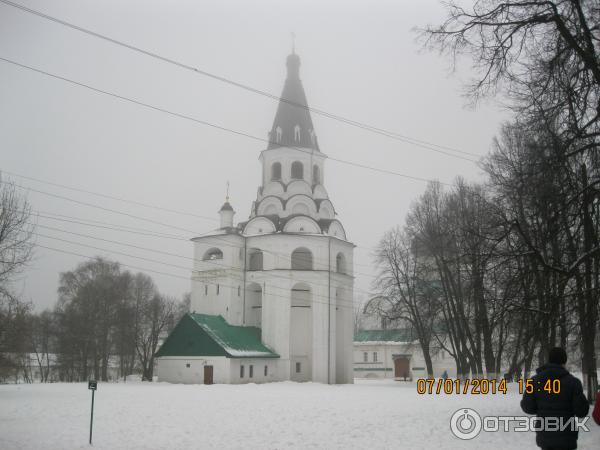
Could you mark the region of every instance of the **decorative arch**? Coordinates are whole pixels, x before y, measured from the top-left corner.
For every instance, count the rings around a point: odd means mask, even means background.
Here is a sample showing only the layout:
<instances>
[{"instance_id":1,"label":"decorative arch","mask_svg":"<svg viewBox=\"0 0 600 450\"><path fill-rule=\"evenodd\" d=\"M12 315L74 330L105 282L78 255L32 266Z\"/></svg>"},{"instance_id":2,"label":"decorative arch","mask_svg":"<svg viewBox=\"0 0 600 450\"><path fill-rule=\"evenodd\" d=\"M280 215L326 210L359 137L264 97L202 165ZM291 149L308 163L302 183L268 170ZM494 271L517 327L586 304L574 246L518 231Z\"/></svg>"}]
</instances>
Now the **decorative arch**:
<instances>
[{"instance_id":1,"label":"decorative arch","mask_svg":"<svg viewBox=\"0 0 600 450\"><path fill-rule=\"evenodd\" d=\"M292 207L291 211L289 212L292 214L296 214L309 215L310 213L309 207L306 203L300 202L296 202Z\"/></svg>"},{"instance_id":2,"label":"decorative arch","mask_svg":"<svg viewBox=\"0 0 600 450\"><path fill-rule=\"evenodd\" d=\"M315 202L308 195L302 194L296 194L287 199L285 203L285 209L288 215L297 214L301 214L313 216L316 216L317 212L317 208ZM297 204L301 204L305 206L300 209L296 208Z\"/></svg>"},{"instance_id":3,"label":"decorative arch","mask_svg":"<svg viewBox=\"0 0 600 450\"><path fill-rule=\"evenodd\" d=\"M222 260L223 258L223 252L218 248L212 248L207 250L204 254L202 259L206 261L209 260Z\"/></svg>"},{"instance_id":4,"label":"decorative arch","mask_svg":"<svg viewBox=\"0 0 600 450\"><path fill-rule=\"evenodd\" d=\"M282 172L282 167L280 162L274 162L271 166L271 179L272 181L276 181L281 180Z\"/></svg>"},{"instance_id":5,"label":"decorative arch","mask_svg":"<svg viewBox=\"0 0 600 450\"><path fill-rule=\"evenodd\" d=\"M256 213L258 216L267 215L266 210L269 205L274 205L277 209L277 211L283 211L284 207L282 200L279 197L270 195L263 198L258 204L256 209Z\"/></svg>"},{"instance_id":6,"label":"decorative arch","mask_svg":"<svg viewBox=\"0 0 600 450\"><path fill-rule=\"evenodd\" d=\"M244 228L243 233L247 235L251 235L271 233L276 231L275 224L269 219L260 215L259 217L255 217L249 221Z\"/></svg>"},{"instance_id":7,"label":"decorative arch","mask_svg":"<svg viewBox=\"0 0 600 450\"><path fill-rule=\"evenodd\" d=\"M308 249L304 247L299 247L292 252L291 257L291 270L313 270L313 257L312 252Z\"/></svg>"},{"instance_id":8,"label":"decorative arch","mask_svg":"<svg viewBox=\"0 0 600 450\"><path fill-rule=\"evenodd\" d=\"M283 184L280 180L274 180L268 182L263 188L261 192L262 197L265 198L269 196L281 196L285 192L285 188Z\"/></svg>"},{"instance_id":9,"label":"decorative arch","mask_svg":"<svg viewBox=\"0 0 600 450\"><path fill-rule=\"evenodd\" d=\"M278 213L278 209L274 204L270 204L264 208L264 215L275 215Z\"/></svg>"},{"instance_id":10,"label":"decorative arch","mask_svg":"<svg viewBox=\"0 0 600 450\"><path fill-rule=\"evenodd\" d=\"M327 229L327 234L331 236L334 236L341 239L346 240L346 234L344 229L340 222L337 220L333 220L330 224L328 230Z\"/></svg>"},{"instance_id":11,"label":"decorative arch","mask_svg":"<svg viewBox=\"0 0 600 450\"><path fill-rule=\"evenodd\" d=\"M283 230L284 232L305 233L321 233L321 228L315 220L310 217L306 216L297 216L288 220L285 225Z\"/></svg>"},{"instance_id":12,"label":"decorative arch","mask_svg":"<svg viewBox=\"0 0 600 450\"><path fill-rule=\"evenodd\" d=\"M289 183L286 188L286 192L287 192L289 196L300 194L303 194L308 196L312 195L312 190L308 182L302 179L303 180L294 180Z\"/></svg>"},{"instance_id":13,"label":"decorative arch","mask_svg":"<svg viewBox=\"0 0 600 450\"><path fill-rule=\"evenodd\" d=\"M291 166L291 178L294 179L303 179L304 177L304 167L301 161L294 161Z\"/></svg>"}]
</instances>

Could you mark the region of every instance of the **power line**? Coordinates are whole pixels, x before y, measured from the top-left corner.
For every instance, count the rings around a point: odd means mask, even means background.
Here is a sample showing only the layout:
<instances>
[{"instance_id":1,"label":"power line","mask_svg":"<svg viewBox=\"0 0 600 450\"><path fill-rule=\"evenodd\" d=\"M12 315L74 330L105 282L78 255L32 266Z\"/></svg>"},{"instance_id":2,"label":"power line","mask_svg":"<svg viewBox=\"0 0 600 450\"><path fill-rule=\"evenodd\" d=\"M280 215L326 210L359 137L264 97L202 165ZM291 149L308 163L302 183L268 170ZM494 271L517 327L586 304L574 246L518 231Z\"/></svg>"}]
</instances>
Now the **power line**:
<instances>
[{"instance_id":1,"label":"power line","mask_svg":"<svg viewBox=\"0 0 600 450\"><path fill-rule=\"evenodd\" d=\"M187 268L142 257L108 249L93 246L63 239L43 235L34 232L34 234L47 238L85 247L108 253L116 254L132 258L188 270ZM138 270L146 271L183 279L190 281L190 278L155 270L142 268L119 262L119 264L128 267L134 268ZM321 295L311 292L311 297L312 303L329 305L330 297ZM335 305L340 307L353 308L353 300L346 300L334 297ZM89 256L36 244L39 247L90 259L96 259ZM201 282L208 285L227 287L235 289L242 286L237 286L212 282L203 279ZM288 289L264 283L264 289L276 289L288 291ZM268 295L275 297L289 299L289 296L280 295L273 293L269 293ZM329 300L327 302L312 300L314 298L323 298ZM310 285L319 286L318 284L311 282L305 282ZM243 282L242 278L237 281Z\"/></svg>"},{"instance_id":2,"label":"power line","mask_svg":"<svg viewBox=\"0 0 600 450\"><path fill-rule=\"evenodd\" d=\"M15 177L17 177L53 186L97 196L104 198L117 200L122 202L134 204L158 210L196 217L216 222L218 222L218 219L205 216L198 215L190 212L170 209L159 206L139 202L121 197L116 197L105 194L71 186L64 185L27 176L2 169L1 168L0 173L5 173ZM41 216L52 220L52 218L47 216L41 215L39 213L80 220L82 219L44 211L38 210L35 211ZM153 230L148 230L118 225L124 228L129 228L142 231L153 232ZM376 248L359 246L355 247L367 250L377 250ZM89 221L94 223L107 224L106 222L93 221ZM177 237L178 239L188 240L188 238L182 237ZM170 237L175 237L177 236L167 236Z\"/></svg>"},{"instance_id":3,"label":"power line","mask_svg":"<svg viewBox=\"0 0 600 450\"><path fill-rule=\"evenodd\" d=\"M275 142L244 132L232 129L183 114L175 112L107 91L58 75L2 57L0 57L0 60L19 67L26 69L72 84L88 89L101 94L109 96L153 110L210 127L254 140L270 144ZM390 175L399 176L403 178L429 183L436 180L428 179L409 175L387 169L375 167L338 158L327 156L328 159L347 165ZM313 154L313 151L293 146L282 146L282 148L287 148L297 150L304 153ZM441 184L450 186L450 184L437 181Z\"/></svg>"},{"instance_id":4,"label":"power line","mask_svg":"<svg viewBox=\"0 0 600 450\"><path fill-rule=\"evenodd\" d=\"M65 189L92 195L108 199L115 200L122 202L136 205L152 209L165 211L167 212L199 218L211 221L219 221L215 218L196 214L190 212L170 209L137 201L109 195L105 194L65 185L19 174L5 170L1 170L0 173L3 172L9 175L20 178Z\"/></svg>"},{"instance_id":5,"label":"power line","mask_svg":"<svg viewBox=\"0 0 600 450\"><path fill-rule=\"evenodd\" d=\"M240 268L225 264L219 263L218 260L203 260L174 253L167 252L136 245L108 239L98 237L53 227L49 227L44 225L34 224L28 223L32 225L50 230L86 238L138 249L141 250L180 258L193 261L194 262L209 263L213 265L227 269L241 270ZM357 288L353 288L356 292L366 294L370 297L371 293ZM284 279L288 280L288 277L275 274L271 274L272 277ZM35 231L34 234L52 239L60 239L44 235ZM354 272L354 274L360 274L375 279L375 276L358 272ZM186 270L190 270L190 267L174 266ZM314 285L326 288L327 286L317 283L313 283ZM161 263L160 261L152 260L147 260L156 263ZM96 247L90 247L95 249L102 250ZM73 241L64 241L68 243ZM244 248L235 246L237 248Z\"/></svg>"},{"instance_id":6,"label":"power line","mask_svg":"<svg viewBox=\"0 0 600 450\"><path fill-rule=\"evenodd\" d=\"M215 230L208 231L204 233L199 233L196 231L180 227L151 219L113 209L104 207L90 203L77 200L67 197L31 188L27 186L13 184L11 185L20 189L26 190L68 201L85 206L95 208L116 214L119 214L124 216L170 228L172 228L191 233L196 236L213 232ZM232 244L224 239L216 236L209 236L218 241L223 242L225 246L233 247L238 249L243 247ZM263 250L264 252L283 257L291 260L291 258L285 254L267 250ZM8 184L8 182L0 180L0 184ZM366 267L372 267L370 266L362 265Z\"/></svg>"},{"instance_id":7,"label":"power line","mask_svg":"<svg viewBox=\"0 0 600 450\"><path fill-rule=\"evenodd\" d=\"M316 108L292 101L253 87L200 69L192 66L135 46L57 18L8 0L0 0L0 2L13 7L61 25L125 48L178 67L245 90L257 94L267 97L276 101L281 101L296 107L304 109L334 120L406 143L445 155L475 163L472 159L453 154L448 151L477 157L481 156L474 153L464 151L414 138L357 121Z\"/></svg>"}]
</instances>

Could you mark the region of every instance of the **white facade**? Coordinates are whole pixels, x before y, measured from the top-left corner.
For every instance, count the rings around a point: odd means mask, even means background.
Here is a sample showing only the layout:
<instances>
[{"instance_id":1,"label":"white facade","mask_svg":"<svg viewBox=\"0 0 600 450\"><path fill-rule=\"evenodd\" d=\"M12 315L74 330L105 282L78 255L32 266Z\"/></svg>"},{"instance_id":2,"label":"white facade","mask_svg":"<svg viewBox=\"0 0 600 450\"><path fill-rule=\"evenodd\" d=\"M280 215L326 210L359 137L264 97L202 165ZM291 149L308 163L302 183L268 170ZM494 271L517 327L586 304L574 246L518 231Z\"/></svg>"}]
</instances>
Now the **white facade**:
<instances>
[{"instance_id":1,"label":"white facade","mask_svg":"<svg viewBox=\"0 0 600 450\"><path fill-rule=\"evenodd\" d=\"M213 375L212 382L218 384L264 383L277 380L277 360L267 359L242 358L238 359L223 357L159 357L157 361L157 369L159 376L159 381L188 384L202 384L207 380L204 380L204 366L213 366Z\"/></svg>"},{"instance_id":2,"label":"white facade","mask_svg":"<svg viewBox=\"0 0 600 450\"><path fill-rule=\"evenodd\" d=\"M212 234L194 238L194 259L190 313L222 316L230 325L260 327L263 343L280 356L268 362L275 367L263 381L287 380L329 383L352 383L353 291L353 245L349 240L324 187L325 163L326 157L319 149L308 109L280 102L270 135L271 142L259 157L262 170L261 182L248 220L235 226L233 209L228 200L220 210L221 228ZM293 53L287 59L288 75L282 97L299 104L307 105L299 74L300 59ZM214 365L215 382L232 383L250 381L247 376L240 380L239 373L243 359L229 359L229 367ZM178 361L165 359L158 364L159 379L184 380ZM267 363L257 362L257 367L262 367Z\"/></svg>"},{"instance_id":3,"label":"white facade","mask_svg":"<svg viewBox=\"0 0 600 450\"><path fill-rule=\"evenodd\" d=\"M414 380L428 377L424 358L418 342L405 343L395 342L354 342L354 377L359 378L391 378L403 380L406 373L406 380ZM445 371L448 377L456 378L456 365L453 358L443 350L435 350L432 355L434 377L442 377ZM404 370L404 366L396 363L397 359L408 359L407 370Z\"/></svg>"}]
</instances>

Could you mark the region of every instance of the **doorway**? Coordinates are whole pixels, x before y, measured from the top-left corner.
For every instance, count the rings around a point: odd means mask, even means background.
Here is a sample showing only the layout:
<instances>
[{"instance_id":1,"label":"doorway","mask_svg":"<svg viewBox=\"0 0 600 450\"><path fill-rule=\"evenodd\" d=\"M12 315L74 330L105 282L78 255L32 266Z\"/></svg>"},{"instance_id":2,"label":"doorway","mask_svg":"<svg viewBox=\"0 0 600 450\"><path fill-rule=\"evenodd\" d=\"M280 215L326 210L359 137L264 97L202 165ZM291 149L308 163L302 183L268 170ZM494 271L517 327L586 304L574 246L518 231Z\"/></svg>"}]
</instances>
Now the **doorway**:
<instances>
[{"instance_id":1,"label":"doorway","mask_svg":"<svg viewBox=\"0 0 600 450\"><path fill-rule=\"evenodd\" d=\"M410 367L409 358L404 356L394 357L394 377L397 379L401 379L406 380L410 378Z\"/></svg>"},{"instance_id":2,"label":"doorway","mask_svg":"<svg viewBox=\"0 0 600 450\"><path fill-rule=\"evenodd\" d=\"M204 384L207 385L212 385L213 383L213 366L211 365L205 365L204 368Z\"/></svg>"}]
</instances>

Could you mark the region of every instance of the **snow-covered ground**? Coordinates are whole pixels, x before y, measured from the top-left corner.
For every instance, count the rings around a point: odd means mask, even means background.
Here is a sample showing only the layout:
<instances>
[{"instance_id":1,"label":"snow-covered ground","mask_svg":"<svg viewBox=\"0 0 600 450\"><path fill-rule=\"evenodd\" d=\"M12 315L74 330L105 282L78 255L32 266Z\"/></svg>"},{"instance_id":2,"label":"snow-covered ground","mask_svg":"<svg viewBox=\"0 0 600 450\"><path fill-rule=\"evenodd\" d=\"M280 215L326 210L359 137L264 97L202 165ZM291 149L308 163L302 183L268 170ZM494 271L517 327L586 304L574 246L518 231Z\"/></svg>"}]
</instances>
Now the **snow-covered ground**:
<instances>
[{"instance_id":1,"label":"snow-covered ground","mask_svg":"<svg viewBox=\"0 0 600 450\"><path fill-rule=\"evenodd\" d=\"M483 449L487 450L536 449L533 433L500 432L479 434L473 441L462 441L452 436L448 420L457 409L465 407L473 408L483 415L521 415L516 383L509 385L509 394L471 396L459 395L417 395L415 383L358 380L354 385L330 386L311 383L298 384L289 382L258 385L178 385L163 383L99 383L96 399L94 422L94 447L100 449L277 449L292 448L311 449ZM62 384L0 385L0 449L72 449L88 447L89 418L91 396L86 384ZM600 428L589 420L590 433L580 433L580 449L600 449Z\"/></svg>"}]
</instances>

